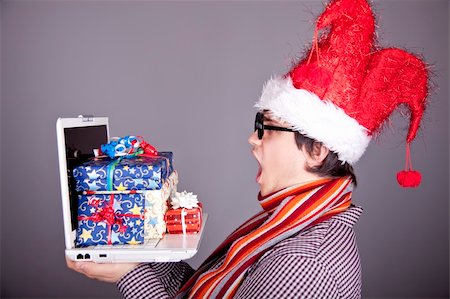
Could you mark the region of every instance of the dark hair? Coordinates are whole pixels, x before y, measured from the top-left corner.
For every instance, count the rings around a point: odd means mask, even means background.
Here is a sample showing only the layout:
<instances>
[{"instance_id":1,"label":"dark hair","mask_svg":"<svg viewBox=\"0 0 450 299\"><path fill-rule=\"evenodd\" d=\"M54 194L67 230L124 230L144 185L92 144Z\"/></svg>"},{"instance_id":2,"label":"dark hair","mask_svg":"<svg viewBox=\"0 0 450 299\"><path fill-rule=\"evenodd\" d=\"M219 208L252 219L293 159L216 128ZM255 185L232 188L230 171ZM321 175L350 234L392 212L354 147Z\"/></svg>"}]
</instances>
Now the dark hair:
<instances>
[{"instance_id":1,"label":"dark hair","mask_svg":"<svg viewBox=\"0 0 450 299\"><path fill-rule=\"evenodd\" d=\"M357 183L353 168L348 162L343 163L338 159L338 155L330 150L327 156L321 165L312 167L307 166L307 170L313 173L315 173L322 177L343 177L350 176L356 188ZM313 154L314 146L315 143L323 144L317 141L302 134L298 132L295 132L295 138L298 148L301 149L304 145L308 154L311 155Z\"/></svg>"}]
</instances>

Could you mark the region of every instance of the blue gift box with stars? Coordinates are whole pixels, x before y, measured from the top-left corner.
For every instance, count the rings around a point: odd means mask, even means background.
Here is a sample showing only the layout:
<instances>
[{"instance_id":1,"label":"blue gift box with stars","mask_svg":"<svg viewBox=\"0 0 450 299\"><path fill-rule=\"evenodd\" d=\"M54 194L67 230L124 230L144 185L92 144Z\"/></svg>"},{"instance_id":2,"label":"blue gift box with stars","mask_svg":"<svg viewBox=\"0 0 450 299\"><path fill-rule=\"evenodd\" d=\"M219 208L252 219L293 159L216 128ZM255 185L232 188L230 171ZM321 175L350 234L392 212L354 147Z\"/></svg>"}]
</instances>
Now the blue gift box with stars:
<instances>
[{"instance_id":1,"label":"blue gift box with stars","mask_svg":"<svg viewBox=\"0 0 450 299\"><path fill-rule=\"evenodd\" d=\"M145 213L144 206L145 200L143 194L95 194L93 195L79 195L78 214L78 224L76 242L76 247L83 247L95 245L140 244L144 242L144 217Z\"/></svg>"},{"instance_id":2,"label":"blue gift box with stars","mask_svg":"<svg viewBox=\"0 0 450 299\"><path fill-rule=\"evenodd\" d=\"M156 156L140 156L128 158L94 158L74 168L73 172L73 176L75 180L75 188L77 192L88 191L115 191L138 190L157 190L161 189L164 182L173 171L172 160L173 156L172 152L161 152Z\"/></svg>"}]
</instances>

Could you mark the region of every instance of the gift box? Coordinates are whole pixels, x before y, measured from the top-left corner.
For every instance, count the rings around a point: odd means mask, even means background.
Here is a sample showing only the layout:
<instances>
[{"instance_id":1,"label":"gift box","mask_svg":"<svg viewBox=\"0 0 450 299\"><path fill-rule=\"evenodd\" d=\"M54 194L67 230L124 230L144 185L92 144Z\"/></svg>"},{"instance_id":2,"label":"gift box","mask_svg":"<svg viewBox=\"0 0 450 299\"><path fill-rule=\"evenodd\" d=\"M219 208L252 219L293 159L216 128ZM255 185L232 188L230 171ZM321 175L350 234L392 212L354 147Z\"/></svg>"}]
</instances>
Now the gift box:
<instances>
[{"instance_id":1,"label":"gift box","mask_svg":"<svg viewBox=\"0 0 450 299\"><path fill-rule=\"evenodd\" d=\"M182 234L197 233L200 231L202 223L202 206L197 199L197 195L195 195L190 192L183 191L182 193L176 192L171 196L170 203L171 207L165 215L165 219L168 233L173 234Z\"/></svg>"},{"instance_id":2,"label":"gift box","mask_svg":"<svg viewBox=\"0 0 450 299\"><path fill-rule=\"evenodd\" d=\"M173 171L173 167L172 162L173 156L172 152L162 152L155 156L120 157L111 159L107 157L93 158L73 169L73 177L75 181L75 188L77 192L88 191L112 191L141 190L160 190L165 182Z\"/></svg>"},{"instance_id":3,"label":"gift box","mask_svg":"<svg viewBox=\"0 0 450 299\"><path fill-rule=\"evenodd\" d=\"M198 233L200 230L202 222L202 210L200 206L192 209L181 208L177 209L169 209L165 215L165 219L168 233L173 234L185 234Z\"/></svg>"},{"instance_id":4,"label":"gift box","mask_svg":"<svg viewBox=\"0 0 450 299\"><path fill-rule=\"evenodd\" d=\"M142 206L144 215L142 223L144 239L162 238L166 230L166 226L164 215L167 210L167 201L170 196L175 193L178 181L178 173L173 169L172 162L173 156L171 152L163 152L156 156L138 156L130 158L118 158L112 159L104 157L90 160L82 164L74 169L73 174L77 191L87 196L90 195L107 196L112 194L117 195L134 195L135 198L139 197L143 204ZM114 227L112 227L111 235L115 238L114 231ZM80 234L84 233L80 229ZM92 222L88 223L92 226Z\"/></svg>"},{"instance_id":5,"label":"gift box","mask_svg":"<svg viewBox=\"0 0 450 299\"><path fill-rule=\"evenodd\" d=\"M162 238L166 230L166 222L164 216L168 208L167 202L170 196L176 193L178 180L178 175L176 171L173 171L169 178L164 182L163 187L159 190L148 190L144 192L145 200L145 216L144 233L145 239Z\"/></svg>"},{"instance_id":6,"label":"gift box","mask_svg":"<svg viewBox=\"0 0 450 299\"><path fill-rule=\"evenodd\" d=\"M144 217L145 213L144 206L144 196L141 194L96 194L94 195L79 195L78 214L78 224L76 242L76 247L84 247L92 245L142 244L144 240Z\"/></svg>"}]
</instances>

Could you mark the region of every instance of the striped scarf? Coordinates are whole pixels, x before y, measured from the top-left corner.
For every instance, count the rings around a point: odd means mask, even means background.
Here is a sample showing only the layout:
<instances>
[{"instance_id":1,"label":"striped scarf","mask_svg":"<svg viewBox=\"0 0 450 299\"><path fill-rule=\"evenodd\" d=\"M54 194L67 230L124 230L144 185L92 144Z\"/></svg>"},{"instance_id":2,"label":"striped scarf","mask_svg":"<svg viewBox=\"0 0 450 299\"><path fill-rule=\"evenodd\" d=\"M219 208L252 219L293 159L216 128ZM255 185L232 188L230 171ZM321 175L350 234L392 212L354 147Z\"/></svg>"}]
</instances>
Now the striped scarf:
<instances>
[{"instance_id":1,"label":"striped scarf","mask_svg":"<svg viewBox=\"0 0 450 299\"><path fill-rule=\"evenodd\" d=\"M286 188L265 197L257 196L263 210L247 221L230 235L206 260L180 290L176 298L184 298L189 294L188 298L231 298L236 292L250 266L254 263L266 252L282 240L291 237L307 227L323 221L347 209L351 203L352 185L349 177L334 179L322 179ZM210 268L225 254L224 262L214 270Z\"/></svg>"}]
</instances>

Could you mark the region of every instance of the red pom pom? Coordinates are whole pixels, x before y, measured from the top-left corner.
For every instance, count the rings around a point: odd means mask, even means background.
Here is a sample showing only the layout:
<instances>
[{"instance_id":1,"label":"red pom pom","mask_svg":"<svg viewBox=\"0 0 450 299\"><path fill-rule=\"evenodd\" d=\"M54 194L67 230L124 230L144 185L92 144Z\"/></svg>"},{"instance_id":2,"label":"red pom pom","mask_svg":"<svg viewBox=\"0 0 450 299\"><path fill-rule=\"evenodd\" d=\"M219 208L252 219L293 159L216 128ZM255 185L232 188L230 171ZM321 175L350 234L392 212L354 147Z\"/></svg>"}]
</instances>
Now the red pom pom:
<instances>
[{"instance_id":1,"label":"red pom pom","mask_svg":"<svg viewBox=\"0 0 450 299\"><path fill-rule=\"evenodd\" d=\"M405 187L414 187L412 188L419 186L421 182L421 176L420 172L412 170L410 171L401 171L397 173L397 180L400 186Z\"/></svg>"}]
</instances>

